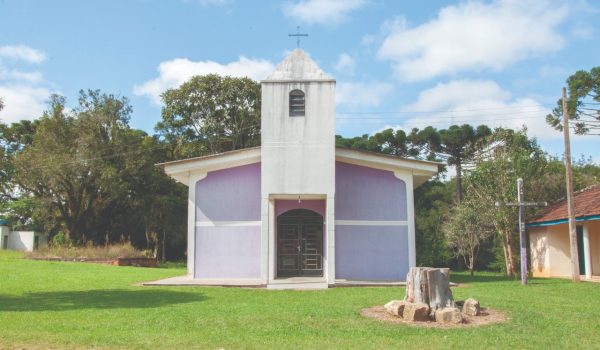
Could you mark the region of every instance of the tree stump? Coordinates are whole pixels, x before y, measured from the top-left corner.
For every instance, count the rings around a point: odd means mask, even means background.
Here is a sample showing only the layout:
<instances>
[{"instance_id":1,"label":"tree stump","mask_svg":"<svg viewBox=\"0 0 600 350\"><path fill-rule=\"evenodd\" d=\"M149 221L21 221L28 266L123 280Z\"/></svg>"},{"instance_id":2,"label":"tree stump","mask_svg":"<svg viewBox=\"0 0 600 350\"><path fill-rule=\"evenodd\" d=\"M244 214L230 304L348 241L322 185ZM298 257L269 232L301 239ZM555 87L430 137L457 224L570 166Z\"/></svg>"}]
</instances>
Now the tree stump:
<instances>
[{"instance_id":1,"label":"tree stump","mask_svg":"<svg viewBox=\"0 0 600 350\"><path fill-rule=\"evenodd\" d=\"M449 268L411 267L407 276L407 280L406 291L404 301L412 303L423 303L429 305L430 309L430 316L434 317L436 310L450 307L455 309L455 305L449 283Z\"/></svg>"}]
</instances>

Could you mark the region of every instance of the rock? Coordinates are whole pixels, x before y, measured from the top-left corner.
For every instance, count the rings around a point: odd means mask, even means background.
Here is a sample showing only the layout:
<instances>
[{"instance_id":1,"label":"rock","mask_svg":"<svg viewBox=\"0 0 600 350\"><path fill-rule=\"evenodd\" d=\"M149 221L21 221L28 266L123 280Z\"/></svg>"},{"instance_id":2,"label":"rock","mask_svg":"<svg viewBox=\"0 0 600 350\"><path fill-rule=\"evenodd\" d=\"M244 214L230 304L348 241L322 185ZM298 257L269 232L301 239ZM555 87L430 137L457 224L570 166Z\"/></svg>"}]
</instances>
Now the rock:
<instances>
[{"instance_id":1,"label":"rock","mask_svg":"<svg viewBox=\"0 0 600 350\"><path fill-rule=\"evenodd\" d=\"M408 321L425 321L429 320L429 305L422 303L410 303L406 302L404 306L403 314L403 318Z\"/></svg>"},{"instance_id":2,"label":"rock","mask_svg":"<svg viewBox=\"0 0 600 350\"><path fill-rule=\"evenodd\" d=\"M462 312L466 315L471 316L478 316L480 313L480 303L476 300L472 298L468 298L470 299L465 300L464 304L462 308Z\"/></svg>"},{"instance_id":3,"label":"rock","mask_svg":"<svg viewBox=\"0 0 600 350\"><path fill-rule=\"evenodd\" d=\"M390 314L396 316L403 317L403 314L406 302L405 302L401 300L393 300L384 305L385 310Z\"/></svg>"},{"instance_id":4,"label":"rock","mask_svg":"<svg viewBox=\"0 0 600 350\"><path fill-rule=\"evenodd\" d=\"M459 324L463 321L461 312L458 308L450 307L436 310L435 314L435 318L436 322L440 323L453 324Z\"/></svg>"}]
</instances>

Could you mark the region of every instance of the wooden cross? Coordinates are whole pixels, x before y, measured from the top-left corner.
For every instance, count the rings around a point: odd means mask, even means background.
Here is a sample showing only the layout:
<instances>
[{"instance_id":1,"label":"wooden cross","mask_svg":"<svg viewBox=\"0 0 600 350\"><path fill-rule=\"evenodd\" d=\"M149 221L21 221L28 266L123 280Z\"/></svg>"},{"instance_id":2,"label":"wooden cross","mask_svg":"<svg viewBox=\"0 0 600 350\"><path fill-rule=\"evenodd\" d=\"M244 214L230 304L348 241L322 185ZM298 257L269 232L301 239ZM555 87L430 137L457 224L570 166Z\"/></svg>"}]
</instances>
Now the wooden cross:
<instances>
[{"instance_id":1,"label":"wooden cross","mask_svg":"<svg viewBox=\"0 0 600 350\"><path fill-rule=\"evenodd\" d=\"M525 232L525 207L542 206L548 206L547 202L524 202L523 181L520 177L517 181L518 199L517 203L511 202L497 202L494 204L498 207L505 206L514 207L518 207L519 211L519 226L520 246L521 268L521 281L523 285L527 284L527 250Z\"/></svg>"},{"instance_id":2,"label":"wooden cross","mask_svg":"<svg viewBox=\"0 0 600 350\"><path fill-rule=\"evenodd\" d=\"M301 34L299 28L299 26L297 26L297 33L295 34L288 34L289 37L296 37L297 41L297 46L299 49L300 41L300 37L308 37L308 34Z\"/></svg>"}]
</instances>

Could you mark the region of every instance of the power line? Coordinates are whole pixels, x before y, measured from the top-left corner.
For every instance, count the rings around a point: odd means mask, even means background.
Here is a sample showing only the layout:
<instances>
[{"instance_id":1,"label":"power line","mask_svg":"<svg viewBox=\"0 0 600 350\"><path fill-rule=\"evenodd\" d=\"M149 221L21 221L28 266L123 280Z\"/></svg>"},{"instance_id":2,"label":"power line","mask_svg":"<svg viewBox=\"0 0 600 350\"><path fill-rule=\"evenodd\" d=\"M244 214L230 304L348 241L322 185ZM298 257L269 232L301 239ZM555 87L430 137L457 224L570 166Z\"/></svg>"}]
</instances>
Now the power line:
<instances>
[{"instance_id":1,"label":"power line","mask_svg":"<svg viewBox=\"0 0 600 350\"><path fill-rule=\"evenodd\" d=\"M427 111L419 110L409 111L405 110L399 111L386 111L364 112L339 112L336 114L429 114L438 113L461 112L481 111L492 110L517 110L524 109L533 108L537 110L548 110L545 108L541 108L538 106L554 106L554 104L537 104L539 105L523 106L513 106L495 107L481 108L463 109L441 110L431 110Z\"/></svg>"}]
</instances>

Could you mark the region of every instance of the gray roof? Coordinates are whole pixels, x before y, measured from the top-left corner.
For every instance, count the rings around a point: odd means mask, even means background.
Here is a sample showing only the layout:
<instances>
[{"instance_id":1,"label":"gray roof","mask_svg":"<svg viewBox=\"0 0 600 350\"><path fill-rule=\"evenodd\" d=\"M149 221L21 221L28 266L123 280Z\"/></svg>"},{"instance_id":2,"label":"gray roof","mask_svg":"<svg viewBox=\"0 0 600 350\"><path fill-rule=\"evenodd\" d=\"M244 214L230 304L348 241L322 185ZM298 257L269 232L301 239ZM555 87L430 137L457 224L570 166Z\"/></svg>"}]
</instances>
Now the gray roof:
<instances>
[{"instance_id":1,"label":"gray roof","mask_svg":"<svg viewBox=\"0 0 600 350\"><path fill-rule=\"evenodd\" d=\"M334 79L328 75L301 49L295 49L288 55L266 79L265 82L274 81L295 81L299 80L310 81L331 81Z\"/></svg>"}]
</instances>

